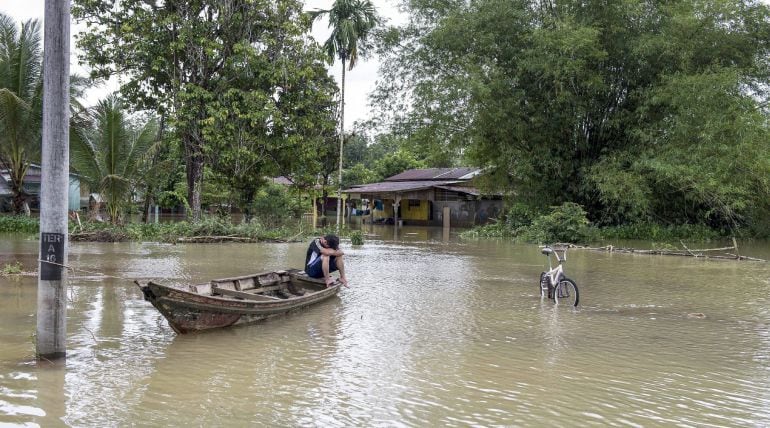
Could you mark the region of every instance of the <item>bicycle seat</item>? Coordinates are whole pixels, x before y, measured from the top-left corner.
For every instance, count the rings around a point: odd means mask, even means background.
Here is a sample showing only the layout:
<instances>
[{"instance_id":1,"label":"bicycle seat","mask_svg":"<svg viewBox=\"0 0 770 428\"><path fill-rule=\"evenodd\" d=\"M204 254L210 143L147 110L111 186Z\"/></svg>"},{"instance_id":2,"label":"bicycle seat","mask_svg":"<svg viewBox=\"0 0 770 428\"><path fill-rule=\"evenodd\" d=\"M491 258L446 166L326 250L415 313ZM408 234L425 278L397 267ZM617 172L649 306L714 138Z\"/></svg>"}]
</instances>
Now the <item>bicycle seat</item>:
<instances>
[{"instance_id":1,"label":"bicycle seat","mask_svg":"<svg viewBox=\"0 0 770 428\"><path fill-rule=\"evenodd\" d=\"M541 251L542 254L546 255L550 255L554 252L553 251L550 247L544 247Z\"/></svg>"}]
</instances>

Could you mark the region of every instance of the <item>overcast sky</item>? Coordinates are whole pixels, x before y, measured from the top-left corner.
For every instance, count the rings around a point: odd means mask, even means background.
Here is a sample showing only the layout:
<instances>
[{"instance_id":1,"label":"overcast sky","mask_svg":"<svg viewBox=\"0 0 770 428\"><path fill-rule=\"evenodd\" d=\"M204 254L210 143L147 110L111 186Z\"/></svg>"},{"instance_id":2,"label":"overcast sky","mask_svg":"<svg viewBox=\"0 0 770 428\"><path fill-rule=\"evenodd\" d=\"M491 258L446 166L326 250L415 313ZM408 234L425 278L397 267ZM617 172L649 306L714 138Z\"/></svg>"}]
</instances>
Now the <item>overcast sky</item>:
<instances>
[{"instance_id":1,"label":"overcast sky","mask_svg":"<svg viewBox=\"0 0 770 428\"><path fill-rule=\"evenodd\" d=\"M346 89L345 128L350 130L354 121L366 119L370 110L367 104L368 94L373 90L377 75L378 63L375 57L365 61L360 61L354 69L346 73ZM13 17L18 22L30 19L38 19L43 20L45 0L0 0L0 12ZM375 0L375 4L380 14L389 19L389 24L396 24L405 21L398 13L396 0ZM321 43L327 39L330 33L327 20L316 22L313 29L313 36ZM116 84L111 84L106 87L93 90L87 94L87 103L92 104L107 93L116 88ZM332 6L333 0L305 0L306 10L327 9ZM77 63L77 55L72 45L71 72L86 75L87 71ZM331 72L339 83L341 72L341 66L338 62L329 67ZM75 33L81 29L73 24L71 31Z\"/></svg>"}]
</instances>

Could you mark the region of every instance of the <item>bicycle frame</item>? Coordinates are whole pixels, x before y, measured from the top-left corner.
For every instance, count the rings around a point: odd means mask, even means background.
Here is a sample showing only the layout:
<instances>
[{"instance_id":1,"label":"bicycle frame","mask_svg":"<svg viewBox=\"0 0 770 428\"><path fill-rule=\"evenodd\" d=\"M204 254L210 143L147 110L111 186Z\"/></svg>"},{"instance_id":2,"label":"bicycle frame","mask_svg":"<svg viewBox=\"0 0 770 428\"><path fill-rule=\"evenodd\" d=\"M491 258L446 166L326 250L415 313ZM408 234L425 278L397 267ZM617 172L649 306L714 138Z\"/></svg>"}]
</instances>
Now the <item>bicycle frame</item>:
<instances>
[{"instance_id":1,"label":"bicycle frame","mask_svg":"<svg viewBox=\"0 0 770 428\"><path fill-rule=\"evenodd\" d=\"M550 299L554 299L557 304L562 300L565 300L575 307L579 304L579 291L576 283L565 276L563 265L566 260L567 247L554 248L550 246L545 246L541 251L548 259L548 271L541 273L540 280L540 294L541 298L546 297ZM551 256L555 257L557 264L554 266Z\"/></svg>"},{"instance_id":2,"label":"bicycle frame","mask_svg":"<svg viewBox=\"0 0 770 428\"><path fill-rule=\"evenodd\" d=\"M555 287L564 276L563 269L563 264L566 260L566 249L562 250L562 255L559 255L558 250L553 249L550 247L546 247L542 249L542 254L546 255L548 259L548 270L546 274L549 280L550 287ZM555 257L558 263L554 268L553 265L551 256Z\"/></svg>"}]
</instances>

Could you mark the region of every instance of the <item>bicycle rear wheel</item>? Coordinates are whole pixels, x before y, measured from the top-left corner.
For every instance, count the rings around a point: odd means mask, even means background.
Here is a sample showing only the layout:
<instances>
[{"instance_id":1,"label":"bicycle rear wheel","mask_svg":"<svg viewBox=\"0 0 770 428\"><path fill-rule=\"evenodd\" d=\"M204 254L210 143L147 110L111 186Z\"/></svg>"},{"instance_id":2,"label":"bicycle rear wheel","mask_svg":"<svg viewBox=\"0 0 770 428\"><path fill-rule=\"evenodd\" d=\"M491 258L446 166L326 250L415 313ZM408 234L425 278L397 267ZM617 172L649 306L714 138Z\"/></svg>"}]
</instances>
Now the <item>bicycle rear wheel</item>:
<instances>
[{"instance_id":1,"label":"bicycle rear wheel","mask_svg":"<svg viewBox=\"0 0 770 428\"><path fill-rule=\"evenodd\" d=\"M572 280L565 277L560 280L554 291L554 295L555 303L569 305L575 307L579 305L579 292L576 283Z\"/></svg>"}]
</instances>

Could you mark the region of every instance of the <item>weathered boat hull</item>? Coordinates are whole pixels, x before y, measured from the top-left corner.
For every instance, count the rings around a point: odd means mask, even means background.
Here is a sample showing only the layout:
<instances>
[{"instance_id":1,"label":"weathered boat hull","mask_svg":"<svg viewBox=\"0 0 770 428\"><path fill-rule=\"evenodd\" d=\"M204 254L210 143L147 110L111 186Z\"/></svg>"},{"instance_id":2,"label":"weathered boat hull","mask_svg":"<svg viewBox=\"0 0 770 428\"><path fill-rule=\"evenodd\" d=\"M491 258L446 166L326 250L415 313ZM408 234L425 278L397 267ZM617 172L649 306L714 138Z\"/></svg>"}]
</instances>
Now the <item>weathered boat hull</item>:
<instances>
[{"instance_id":1,"label":"weathered boat hull","mask_svg":"<svg viewBox=\"0 0 770 428\"><path fill-rule=\"evenodd\" d=\"M327 288L322 280L307 277L303 272L291 270L259 274L213 281L209 284L187 286L188 290L151 282L144 284L137 283L146 298L168 321L172 329L179 334L183 334L256 322L308 306L328 299L338 294L340 286L338 282ZM284 298L278 298L264 294L250 294L249 291L264 289L279 293ZM264 277L271 277L270 285L261 287ZM248 281L249 287L240 288L240 284ZM237 295L217 295L217 291ZM227 284L229 288L216 288Z\"/></svg>"}]
</instances>

